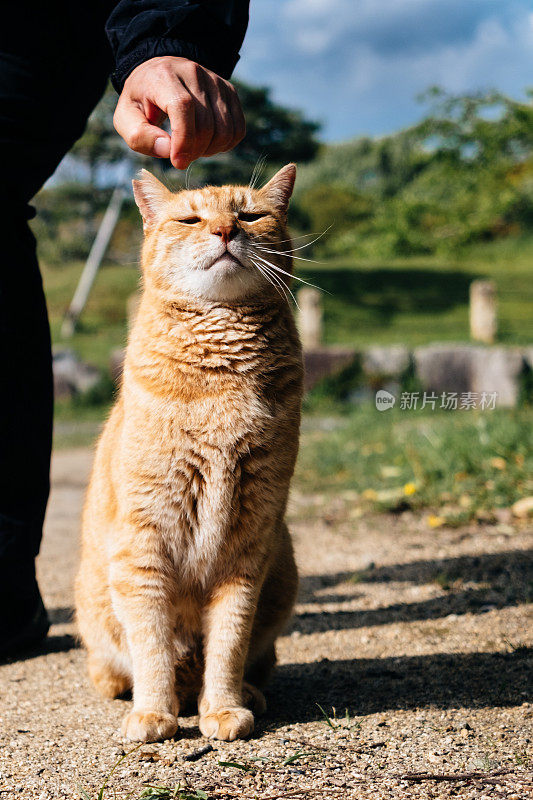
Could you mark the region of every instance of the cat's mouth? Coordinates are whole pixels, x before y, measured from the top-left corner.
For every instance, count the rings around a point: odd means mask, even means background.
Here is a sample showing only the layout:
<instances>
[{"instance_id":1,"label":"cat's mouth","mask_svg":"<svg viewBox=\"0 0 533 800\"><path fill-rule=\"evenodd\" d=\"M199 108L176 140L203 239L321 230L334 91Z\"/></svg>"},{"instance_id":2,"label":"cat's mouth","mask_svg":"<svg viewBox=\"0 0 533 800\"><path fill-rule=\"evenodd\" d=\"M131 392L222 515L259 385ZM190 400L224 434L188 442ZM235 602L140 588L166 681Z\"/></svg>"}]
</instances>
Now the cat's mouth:
<instances>
[{"instance_id":1,"label":"cat's mouth","mask_svg":"<svg viewBox=\"0 0 533 800\"><path fill-rule=\"evenodd\" d=\"M208 266L204 268L209 270L214 268L228 271L232 271L243 268L244 266L241 261L240 261L228 251L221 256L217 258Z\"/></svg>"}]
</instances>

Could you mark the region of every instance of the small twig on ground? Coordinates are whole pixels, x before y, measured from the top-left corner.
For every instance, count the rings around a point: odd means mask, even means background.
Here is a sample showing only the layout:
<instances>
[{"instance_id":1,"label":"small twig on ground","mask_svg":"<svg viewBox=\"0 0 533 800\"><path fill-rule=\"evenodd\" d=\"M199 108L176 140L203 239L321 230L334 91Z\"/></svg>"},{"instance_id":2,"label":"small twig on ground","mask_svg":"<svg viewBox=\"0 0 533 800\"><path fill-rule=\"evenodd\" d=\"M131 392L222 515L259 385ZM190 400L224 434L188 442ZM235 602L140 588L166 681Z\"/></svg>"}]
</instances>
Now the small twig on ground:
<instances>
[{"instance_id":1,"label":"small twig on ground","mask_svg":"<svg viewBox=\"0 0 533 800\"><path fill-rule=\"evenodd\" d=\"M187 755L183 759L184 761L193 762L198 760L215 749L213 747L211 744L207 744L194 751Z\"/></svg>"}]
</instances>

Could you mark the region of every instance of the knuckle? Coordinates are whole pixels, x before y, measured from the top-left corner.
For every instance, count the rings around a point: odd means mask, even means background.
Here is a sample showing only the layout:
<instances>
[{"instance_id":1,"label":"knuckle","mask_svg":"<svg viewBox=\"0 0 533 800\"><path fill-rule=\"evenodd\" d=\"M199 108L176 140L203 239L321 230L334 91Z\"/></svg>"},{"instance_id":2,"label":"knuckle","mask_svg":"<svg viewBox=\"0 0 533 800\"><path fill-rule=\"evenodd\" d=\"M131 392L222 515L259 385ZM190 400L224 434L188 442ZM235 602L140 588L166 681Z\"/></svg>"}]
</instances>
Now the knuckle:
<instances>
[{"instance_id":1,"label":"knuckle","mask_svg":"<svg viewBox=\"0 0 533 800\"><path fill-rule=\"evenodd\" d=\"M175 68L172 62L165 59L160 61L157 67L158 72L165 77L169 75L175 75Z\"/></svg>"},{"instance_id":2,"label":"knuckle","mask_svg":"<svg viewBox=\"0 0 533 800\"><path fill-rule=\"evenodd\" d=\"M231 149L234 143L234 137L233 132L232 134L224 138L222 145L223 149L226 150Z\"/></svg>"},{"instance_id":3,"label":"knuckle","mask_svg":"<svg viewBox=\"0 0 533 800\"><path fill-rule=\"evenodd\" d=\"M187 65L187 70L192 76L199 77L204 71L201 65L194 61L189 61Z\"/></svg>"},{"instance_id":4,"label":"knuckle","mask_svg":"<svg viewBox=\"0 0 533 800\"><path fill-rule=\"evenodd\" d=\"M228 83L223 78L219 78L216 84L217 91L220 97L223 97L225 101L229 94L228 89Z\"/></svg>"},{"instance_id":5,"label":"knuckle","mask_svg":"<svg viewBox=\"0 0 533 800\"><path fill-rule=\"evenodd\" d=\"M142 144L143 140L143 132L141 126L136 126L130 130L127 136L126 141L128 145L131 149L136 150L140 148Z\"/></svg>"},{"instance_id":6,"label":"knuckle","mask_svg":"<svg viewBox=\"0 0 533 800\"><path fill-rule=\"evenodd\" d=\"M203 130L199 132L197 130L195 139L194 146L195 151L199 154L203 154L210 146L212 141L212 131L207 130Z\"/></svg>"},{"instance_id":7,"label":"knuckle","mask_svg":"<svg viewBox=\"0 0 533 800\"><path fill-rule=\"evenodd\" d=\"M181 94L173 100L172 104L174 108L181 112L188 112L192 108L193 104L193 98L188 94Z\"/></svg>"}]
</instances>

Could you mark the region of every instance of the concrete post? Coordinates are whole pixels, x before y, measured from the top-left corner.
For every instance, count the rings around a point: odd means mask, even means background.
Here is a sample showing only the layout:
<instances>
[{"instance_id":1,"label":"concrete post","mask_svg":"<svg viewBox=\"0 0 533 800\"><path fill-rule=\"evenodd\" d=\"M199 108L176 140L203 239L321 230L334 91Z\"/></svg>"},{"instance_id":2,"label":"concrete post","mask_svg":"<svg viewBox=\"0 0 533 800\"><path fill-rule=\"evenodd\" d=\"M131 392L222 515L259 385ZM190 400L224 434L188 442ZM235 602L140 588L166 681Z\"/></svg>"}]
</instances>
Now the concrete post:
<instances>
[{"instance_id":1,"label":"concrete post","mask_svg":"<svg viewBox=\"0 0 533 800\"><path fill-rule=\"evenodd\" d=\"M489 280L479 279L474 281L470 285L470 333L472 339L490 344L494 342L497 331L497 305L496 286L494 282Z\"/></svg>"},{"instance_id":2,"label":"concrete post","mask_svg":"<svg viewBox=\"0 0 533 800\"><path fill-rule=\"evenodd\" d=\"M307 287L299 290L297 297L300 308L298 318L298 326L303 348L305 350L310 350L319 348L322 343L323 317L323 312L320 292L316 289Z\"/></svg>"}]
</instances>

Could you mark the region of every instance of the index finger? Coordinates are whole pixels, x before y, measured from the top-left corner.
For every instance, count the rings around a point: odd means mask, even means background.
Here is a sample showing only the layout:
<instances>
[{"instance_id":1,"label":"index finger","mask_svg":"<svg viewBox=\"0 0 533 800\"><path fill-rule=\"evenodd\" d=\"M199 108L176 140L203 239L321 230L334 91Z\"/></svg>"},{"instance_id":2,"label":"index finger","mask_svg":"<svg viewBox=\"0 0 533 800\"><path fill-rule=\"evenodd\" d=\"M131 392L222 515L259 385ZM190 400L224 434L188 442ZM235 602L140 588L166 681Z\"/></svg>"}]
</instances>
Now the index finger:
<instances>
[{"instance_id":1,"label":"index finger","mask_svg":"<svg viewBox=\"0 0 533 800\"><path fill-rule=\"evenodd\" d=\"M179 169L185 169L197 156L195 144L195 100L181 83L181 88L177 88L172 97L163 109L169 118L171 129L171 139L170 158L173 166Z\"/></svg>"},{"instance_id":2,"label":"index finger","mask_svg":"<svg viewBox=\"0 0 533 800\"><path fill-rule=\"evenodd\" d=\"M165 158L169 158L170 144L168 134L160 128L148 122L144 113L135 103L119 100L113 119L115 128L131 149L142 154Z\"/></svg>"}]
</instances>

